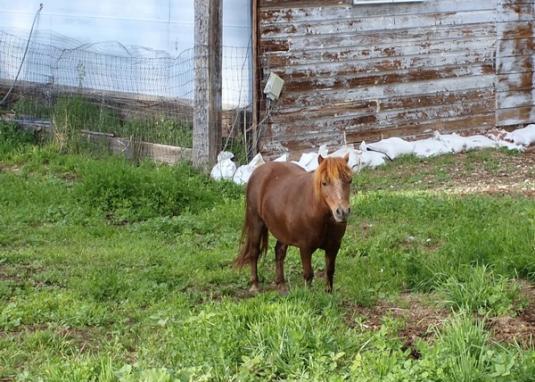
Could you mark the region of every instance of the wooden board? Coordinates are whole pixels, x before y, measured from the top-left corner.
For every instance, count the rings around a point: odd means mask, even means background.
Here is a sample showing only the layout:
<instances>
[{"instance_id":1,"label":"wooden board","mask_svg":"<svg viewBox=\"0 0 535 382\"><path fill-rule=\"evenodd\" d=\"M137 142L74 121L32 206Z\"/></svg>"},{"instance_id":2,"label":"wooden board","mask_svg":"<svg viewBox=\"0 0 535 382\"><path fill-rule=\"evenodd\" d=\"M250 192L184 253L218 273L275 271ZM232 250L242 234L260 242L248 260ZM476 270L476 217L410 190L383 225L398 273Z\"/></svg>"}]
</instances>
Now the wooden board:
<instances>
[{"instance_id":1,"label":"wooden board","mask_svg":"<svg viewBox=\"0 0 535 382\"><path fill-rule=\"evenodd\" d=\"M535 44L535 4L533 0L499 0L497 6L497 35L496 64L497 70L496 89L497 93L496 104L496 125L502 127L521 125L535 122L535 78L534 74Z\"/></svg>"},{"instance_id":2,"label":"wooden board","mask_svg":"<svg viewBox=\"0 0 535 382\"><path fill-rule=\"evenodd\" d=\"M270 72L275 72L286 81L280 100L273 107L261 141L262 152L270 156L282 151L299 152L323 143L334 147L343 142L344 135L352 142L396 135L410 137L424 136L434 129L446 131L479 131L494 126L496 120L497 72L509 76L512 71L521 76L530 47L529 34L508 33L501 24L513 21L522 25L530 24L526 17L505 12L497 23L497 9L503 0L433 0L417 3L371 5L352 5L350 1L298 1L259 0L258 21L259 80L262 88ZM506 37L500 46L504 58L498 69L496 60L498 27ZM266 103L260 100L260 119L266 116ZM503 88L515 87L512 76L510 81L504 81ZM526 3L519 6L521 15L526 11ZM522 43L514 42L523 37ZM518 60L510 57L524 57Z\"/></svg>"}]
</instances>

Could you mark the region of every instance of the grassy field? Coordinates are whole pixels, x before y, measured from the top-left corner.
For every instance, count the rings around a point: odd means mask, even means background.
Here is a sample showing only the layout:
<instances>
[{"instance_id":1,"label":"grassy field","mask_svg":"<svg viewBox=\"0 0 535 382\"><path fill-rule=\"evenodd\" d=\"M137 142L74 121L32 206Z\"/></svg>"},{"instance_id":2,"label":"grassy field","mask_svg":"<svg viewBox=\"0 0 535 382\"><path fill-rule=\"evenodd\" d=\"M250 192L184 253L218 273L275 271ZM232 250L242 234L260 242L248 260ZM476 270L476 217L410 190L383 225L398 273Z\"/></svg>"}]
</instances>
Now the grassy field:
<instances>
[{"instance_id":1,"label":"grassy field","mask_svg":"<svg viewBox=\"0 0 535 382\"><path fill-rule=\"evenodd\" d=\"M78 154L61 154L52 146L37 146L7 125L0 129L0 380L92 381L241 381L266 380L353 381L535 381L535 299L535 201L533 197L533 154L482 152L423 161L406 158L375 171L364 171L356 177L352 202L353 212L338 260L334 295L326 295L322 278L323 254L317 253L313 259L317 277L312 288L305 290L297 251L291 249L286 261L290 293L284 297L273 291L274 268L273 251L260 264L264 293L248 295L248 274L230 268L238 247L243 211L243 190L231 184L215 184L186 166L160 167L145 162L135 166L116 158ZM510 187L497 187L505 182L500 174L513 169Z\"/></svg>"}]
</instances>

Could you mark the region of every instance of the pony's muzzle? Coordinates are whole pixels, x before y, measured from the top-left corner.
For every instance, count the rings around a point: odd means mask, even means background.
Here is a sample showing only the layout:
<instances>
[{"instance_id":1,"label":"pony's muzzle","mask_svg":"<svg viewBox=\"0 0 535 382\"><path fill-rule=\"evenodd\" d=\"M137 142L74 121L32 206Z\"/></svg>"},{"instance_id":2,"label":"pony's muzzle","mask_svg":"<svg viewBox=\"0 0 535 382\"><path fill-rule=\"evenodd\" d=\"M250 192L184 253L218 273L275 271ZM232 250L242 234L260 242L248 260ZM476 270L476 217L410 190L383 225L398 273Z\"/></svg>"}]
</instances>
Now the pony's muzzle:
<instances>
[{"instance_id":1,"label":"pony's muzzle","mask_svg":"<svg viewBox=\"0 0 535 382\"><path fill-rule=\"evenodd\" d=\"M334 217L337 222L343 222L347 221L349 215L351 211L352 210L348 207L346 208L338 207L334 212Z\"/></svg>"}]
</instances>

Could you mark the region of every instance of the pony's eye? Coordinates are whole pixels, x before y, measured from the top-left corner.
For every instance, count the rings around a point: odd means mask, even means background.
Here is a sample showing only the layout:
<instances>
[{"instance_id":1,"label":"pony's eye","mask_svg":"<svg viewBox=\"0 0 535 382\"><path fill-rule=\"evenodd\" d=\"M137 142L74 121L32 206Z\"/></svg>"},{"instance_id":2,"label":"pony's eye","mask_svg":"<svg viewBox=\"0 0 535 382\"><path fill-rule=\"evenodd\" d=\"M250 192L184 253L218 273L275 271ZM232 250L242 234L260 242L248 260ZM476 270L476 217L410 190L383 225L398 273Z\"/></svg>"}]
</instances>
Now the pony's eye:
<instances>
[{"instance_id":1,"label":"pony's eye","mask_svg":"<svg viewBox=\"0 0 535 382\"><path fill-rule=\"evenodd\" d=\"M327 186L327 182L323 181L325 182L322 182L323 187L324 186Z\"/></svg>"}]
</instances>

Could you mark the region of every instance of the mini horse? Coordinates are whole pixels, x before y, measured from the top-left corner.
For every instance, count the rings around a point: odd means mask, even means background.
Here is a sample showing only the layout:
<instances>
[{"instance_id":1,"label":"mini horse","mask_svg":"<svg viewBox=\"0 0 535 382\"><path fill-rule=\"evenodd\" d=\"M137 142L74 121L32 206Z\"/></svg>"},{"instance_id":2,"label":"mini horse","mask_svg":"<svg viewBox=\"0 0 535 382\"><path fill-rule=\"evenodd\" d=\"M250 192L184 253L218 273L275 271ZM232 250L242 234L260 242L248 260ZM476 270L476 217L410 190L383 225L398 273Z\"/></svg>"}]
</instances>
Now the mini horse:
<instances>
[{"instance_id":1,"label":"mini horse","mask_svg":"<svg viewBox=\"0 0 535 382\"><path fill-rule=\"evenodd\" d=\"M239 254L234 263L239 269L249 263L251 267L251 292L257 292L259 288L257 270L257 263L260 255L267 252L269 230L277 239L275 247L276 271L276 283L280 293L286 293L287 289L284 276L284 262L288 246L295 246L299 248L306 285L310 285L314 276L311 261L313 252L319 248L325 250L326 274L326 292L332 292L336 258L346 227L347 218L350 212L349 196L352 173L348 165L349 155L342 158L324 158L320 155L318 159L319 166L315 172L309 173L294 163L270 162L258 167L251 176L247 186L245 222L242 233L242 245Z\"/></svg>"}]
</instances>

